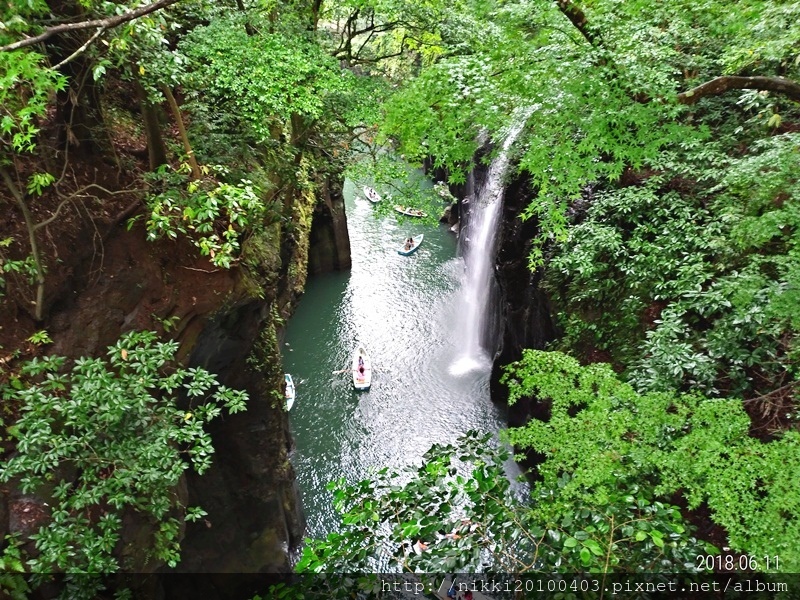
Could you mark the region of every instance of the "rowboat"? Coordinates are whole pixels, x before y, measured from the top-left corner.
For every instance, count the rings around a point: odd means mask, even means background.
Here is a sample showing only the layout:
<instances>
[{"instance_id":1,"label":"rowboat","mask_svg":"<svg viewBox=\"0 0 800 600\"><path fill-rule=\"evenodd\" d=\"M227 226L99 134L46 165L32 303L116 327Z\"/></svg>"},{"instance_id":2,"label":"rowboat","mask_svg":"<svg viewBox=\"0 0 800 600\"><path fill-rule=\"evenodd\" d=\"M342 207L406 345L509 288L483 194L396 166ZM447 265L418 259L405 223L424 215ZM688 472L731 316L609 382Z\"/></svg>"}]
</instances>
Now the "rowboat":
<instances>
[{"instance_id":1,"label":"rowboat","mask_svg":"<svg viewBox=\"0 0 800 600\"><path fill-rule=\"evenodd\" d=\"M399 254L407 256L415 252L421 244L424 238L424 234L420 234L418 235L407 239L403 246L397 250Z\"/></svg>"},{"instance_id":2,"label":"rowboat","mask_svg":"<svg viewBox=\"0 0 800 600\"><path fill-rule=\"evenodd\" d=\"M373 188L368 186L364 186L363 191L366 198L373 203L377 203L381 201L381 197L379 193Z\"/></svg>"},{"instance_id":3,"label":"rowboat","mask_svg":"<svg viewBox=\"0 0 800 600\"><path fill-rule=\"evenodd\" d=\"M288 412L292 407L295 400L295 396L296 390L291 375L287 373L284 375L285 383L285 391L286 411Z\"/></svg>"},{"instance_id":4,"label":"rowboat","mask_svg":"<svg viewBox=\"0 0 800 600\"><path fill-rule=\"evenodd\" d=\"M369 356L363 346L358 345L353 354L352 367L353 383L356 390L364 390L369 389L371 382L371 362Z\"/></svg>"},{"instance_id":5,"label":"rowboat","mask_svg":"<svg viewBox=\"0 0 800 600\"><path fill-rule=\"evenodd\" d=\"M403 206L398 204L399 205L394 205L394 210L399 213L412 217L428 217L427 213L426 213L421 210Z\"/></svg>"}]
</instances>

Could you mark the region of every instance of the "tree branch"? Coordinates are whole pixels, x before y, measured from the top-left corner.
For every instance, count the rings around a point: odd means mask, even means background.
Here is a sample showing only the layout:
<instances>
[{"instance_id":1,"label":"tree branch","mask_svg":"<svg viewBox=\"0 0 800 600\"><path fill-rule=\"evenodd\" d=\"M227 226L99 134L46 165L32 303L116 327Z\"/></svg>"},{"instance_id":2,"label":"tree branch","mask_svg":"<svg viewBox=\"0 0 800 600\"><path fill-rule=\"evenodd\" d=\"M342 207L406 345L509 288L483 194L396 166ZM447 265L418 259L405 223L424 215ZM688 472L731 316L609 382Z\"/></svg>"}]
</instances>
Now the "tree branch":
<instances>
[{"instance_id":1,"label":"tree branch","mask_svg":"<svg viewBox=\"0 0 800 600\"><path fill-rule=\"evenodd\" d=\"M779 77L754 76L750 77L736 76L720 76L677 95L678 103L689 105L696 103L701 98L714 95L718 95L733 89L753 89L777 92L785 95L795 102L800 102L800 84L791 80Z\"/></svg>"},{"instance_id":2,"label":"tree branch","mask_svg":"<svg viewBox=\"0 0 800 600\"><path fill-rule=\"evenodd\" d=\"M752 398L745 399L743 403L751 403L760 401L768 399L778 394L791 389L799 385L800 385L800 381L796 380L789 383L771 391L765 394Z\"/></svg>"},{"instance_id":3,"label":"tree branch","mask_svg":"<svg viewBox=\"0 0 800 600\"><path fill-rule=\"evenodd\" d=\"M97 31L80 47L74 52L69 56L57 64L53 66L53 70L58 70L62 66L66 64L74 59L88 48L106 29L105 27L98 27Z\"/></svg>"},{"instance_id":4,"label":"tree branch","mask_svg":"<svg viewBox=\"0 0 800 600\"><path fill-rule=\"evenodd\" d=\"M99 28L110 29L153 12L168 7L180 0L157 0L157 1L120 15L99 19L59 25L45 29L41 34L31 37L0 47L0 52L15 50L34 45L46 40L56 34L71 31Z\"/></svg>"},{"instance_id":5,"label":"tree branch","mask_svg":"<svg viewBox=\"0 0 800 600\"><path fill-rule=\"evenodd\" d=\"M677 95L677 99L680 104L689 105L694 104L703 97L719 95L728 91L738 89L750 89L770 91L785 95L790 99L796 102L800 102L800 83L780 77L752 76L720 76ZM571 0L556 0L557 7L592 46L602 49L603 43L601 37L589 28L586 16L582 9ZM642 100L635 98L638 102Z\"/></svg>"},{"instance_id":6,"label":"tree branch","mask_svg":"<svg viewBox=\"0 0 800 600\"><path fill-rule=\"evenodd\" d=\"M64 206L73 199L72 196L66 198L61 201L53 214L49 218L44 221L37 223L33 225L33 230L34 232L43 227L45 227L57 219L61 211Z\"/></svg>"},{"instance_id":7,"label":"tree branch","mask_svg":"<svg viewBox=\"0 0 800 600\"><path fill-rule=\"evenodd\" d=\"M588 28L588 21L585 14L582 9L570 0L555 0L559 9L569 20L573 25L592 46L601 46L601 41L599 37Z\"/></svg>"}]
</instances>

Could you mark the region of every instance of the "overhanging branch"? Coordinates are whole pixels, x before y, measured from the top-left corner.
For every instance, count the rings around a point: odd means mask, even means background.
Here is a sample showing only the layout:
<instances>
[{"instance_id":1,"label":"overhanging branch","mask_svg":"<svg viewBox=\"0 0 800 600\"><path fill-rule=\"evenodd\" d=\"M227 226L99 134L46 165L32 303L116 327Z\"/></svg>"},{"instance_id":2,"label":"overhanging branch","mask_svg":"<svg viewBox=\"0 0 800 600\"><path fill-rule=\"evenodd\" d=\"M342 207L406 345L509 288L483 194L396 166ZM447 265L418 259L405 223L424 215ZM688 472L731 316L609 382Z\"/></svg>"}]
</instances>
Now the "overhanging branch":
<instances>
[{"instance_id":1,"label":"overhanging branch","mask_svg":"<svg viewBox=\"0 0 800 600\"><path fill-rule=\"evenodd\" d=\"M557 0L556 3L559 9L569 20L573 25L592 46L599 46L601 45L599 36L592 32L588 25L588 21L585 14L582 9L570 0Z\"/></svg>"},{"instance_id":2,"label":"overhanging branch","mask_svg":"<svg viewBox=\"0 0 800 600\"><path fill-rule=\"evenodd\" d=\"M59 33L97 28L110 29L130 21L167 7L180 0L157 0L157 1L120 15L99 19L59 25L48 28L38 35L31 37L0 47L0 52L15 50L40 43Z\"/></svg>"},{"instance_id":3,"label":"overhanging branch","mask_svg":"<svg viewBox=\"0 0 800 600\"><path fill-rule=\"evenodd\" d=\"M800 103L800 84L794 81L779 77L754 76L750 77L738 76L720 76L677 95L678 103L689 105L693 104L704 97L718 95L730 90L739 89L752 89L776 92L782 94L795 101Z\"/></svg>"},{"instance_id":4,"label":"overhanging branch","mask_svg":"<svg viewBox=\"0 0 800 600\"><path fill-rule=\"evenodd\" d=\"M741 90L746 89L769 91L781 94L796 102L800 102L800 83L781 77L753 76L731 76L717 77L677 95L677 100L680 104L691 105L704 97L719 95L728 91L737 89ZM556 0L557 7L592 46L599 48L603 46L601 37L590 28L585 14L581 8L571 0ZM635 101L639 102L644 101L636 96Z\"/></svg>"}]
</instances>

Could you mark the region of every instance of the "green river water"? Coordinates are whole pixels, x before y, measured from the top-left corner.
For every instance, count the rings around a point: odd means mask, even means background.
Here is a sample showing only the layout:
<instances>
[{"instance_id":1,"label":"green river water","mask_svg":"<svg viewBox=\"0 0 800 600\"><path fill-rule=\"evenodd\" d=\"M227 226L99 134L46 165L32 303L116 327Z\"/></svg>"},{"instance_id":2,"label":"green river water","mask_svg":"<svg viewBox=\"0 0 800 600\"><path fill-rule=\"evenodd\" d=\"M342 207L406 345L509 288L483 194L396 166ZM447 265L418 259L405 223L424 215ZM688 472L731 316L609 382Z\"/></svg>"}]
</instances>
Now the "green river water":
<instances>
[{"instance_id":1,"label":"green river water","mask_svg":"<svg viewBox=\"0 0 800 600\"><path fill-rule=\"evenodd\" d=\"M374 214L372 204L356 193L352 184L347 181L345 193L352 258L352 271L311 277L296 312L287 327L284 350L285 369L294 377L298 396L290 415L290 427L297 446L292 456L308 522L307 536L320 537L336 529L338 521L326 483L341 476L353 481L367 477L372 469L416 463L432 444L453 442L458 435L471 429L493 432L504 426L505 416L489 399L488 366L464 372L453 367L461 353L459 330L460 290L464 277L464 261L456 256L457 238L444 226L431 226ZM350 365L350 356L357 342L364 344L373 360L372 389L357 393L353 388L350 373L332 374ZM416 253L406 258L396 253L405 238L424 232L424 242Z\"/></svg>"}]
</instances>

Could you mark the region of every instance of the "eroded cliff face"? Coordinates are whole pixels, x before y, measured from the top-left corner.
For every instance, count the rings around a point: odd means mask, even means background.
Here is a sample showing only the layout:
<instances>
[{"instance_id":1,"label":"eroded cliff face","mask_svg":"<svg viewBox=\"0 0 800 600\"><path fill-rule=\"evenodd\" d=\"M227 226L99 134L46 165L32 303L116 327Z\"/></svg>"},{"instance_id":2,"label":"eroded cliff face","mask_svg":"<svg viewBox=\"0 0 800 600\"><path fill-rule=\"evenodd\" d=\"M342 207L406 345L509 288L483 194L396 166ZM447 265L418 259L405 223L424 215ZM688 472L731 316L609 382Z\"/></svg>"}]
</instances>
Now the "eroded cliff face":
<instances>
[{"instance_id":1,"label":"eroded cliff face","mask_svg":"<svg viewBox=\"0 0 800 600\"><path fill-rule=\"evenodd\" d=\"M289 553L300 543L305 525L289 454L292 445L283 398L283 370L279 342L283 325L303 292L310 255L317 271L349 267L349 243L340 192L341 184L325 186L321 201L307 190L293 199L291 219L268 226L245 241L240 263L229 271L212 266L186 240L147 242L141 222L130 230L118 222L102 234L102 254L71 263L43 323L33 323L24 312L17 311L16 324L23 338L34 328L46 328L55 342L48 352L68 356L100 356L122 333L134 329L156 330L180 343L179 359L190 366L201 366L216 374L222 384L248 390L250 397L246 412L217 419L210 428L215 451L212 468L201 477L190 471L176 491L186 505L201 505L209 515L185 528L178 571L211 573L284 572L291 570ZM42 498L22 494L11 486L0 493L0 533L32 533L49 518ZM152 572L164 566L147 558L148 529L155 525L127 520L118 550L127 571ZM72 239L91 238L91 223L82 223ZM55 240L56 255L69 256L68 240Z\"/></svg>"},{"instance_id":2,"label":"eroded cliff face","mask_svg":"<svg viewBox=\"0 0 800 600\"><path fill-rule=\"evenodd\" d=\"M505 403L508 397L507 387L499 383L502 367L521 358L524 348L541 349L558 335L551 315L549 301L546 293L539 286L542 275L541 269L532 272L528 265L528 258L531 248L531 241L538 232L538 223L533 218L523 222L519 217L534 193L527 178L515 177L506 187L503 216L498 234L498 249L495 272L500 290L500 302L501 326L499 352L494 360L490 385L493 400ZM544 419L544 407L524 399L509 408L509 426L523 425L531 416Z\"/></svg>"},{"instance_id":3,"label":"eroded cliff face","mask_svg":"<svg viewBox=\"0 0 800 600\"><path fill-rule=\"evenodd\" d=\"M349 245L342 196L329 193L331 188L341 189L340 185L325 185L320 198L306 191L295 203L291 223L278 245L266 234L251 238L244 253L246 266L237 299L208 321L194 346L190 363L224 375L224 383L247 389L252 399L247 411L214 423L212 429L216 452L213 468L201 476L189 474L189 500L204 507L209 514L206 520L189 526L183 544L183 558L178 570L188 573L245 573L286 572L290 570L288 555L302 540L305 524L289 454L292 444L283 397L283 370L279 344L283 325L291 315L303 291L310 257L318 256L317 271L349 266ZM320 212L337 218L319 219Z\"/></svg>"},{"instance_id":4,"label":"eroded cliff face","mask_svg":"<svg viewBox=\"0 0 800 600\"><path fill-rule=\"evenodd\" d=\"M343 199L341 182L329 182L322 188L320 200L315 206L311 230L308 266L308 273L312 275L337 270L345 270L350 268L351 264L350 245Z\"/></svg>"}]
</instances>

